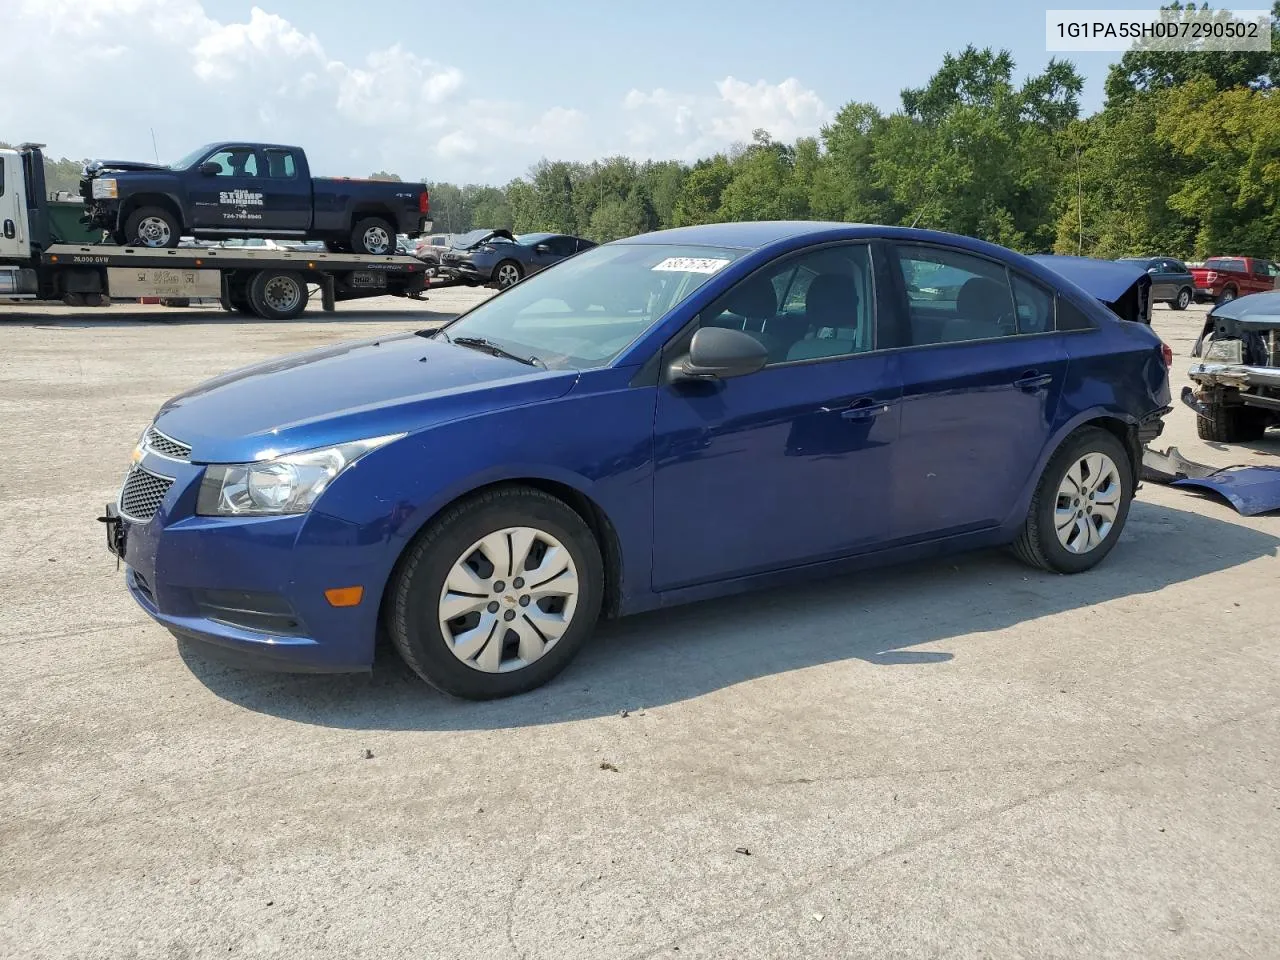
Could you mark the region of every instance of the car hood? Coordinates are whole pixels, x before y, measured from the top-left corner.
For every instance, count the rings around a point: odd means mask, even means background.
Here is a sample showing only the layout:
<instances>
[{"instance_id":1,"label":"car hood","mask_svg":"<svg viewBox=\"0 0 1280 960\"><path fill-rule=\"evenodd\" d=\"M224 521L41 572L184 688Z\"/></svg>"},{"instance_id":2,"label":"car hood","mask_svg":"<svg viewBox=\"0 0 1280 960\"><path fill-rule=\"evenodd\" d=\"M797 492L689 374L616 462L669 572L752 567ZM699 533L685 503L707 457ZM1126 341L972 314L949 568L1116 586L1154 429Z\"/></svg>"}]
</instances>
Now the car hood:
<instances>
[{"instance_id":1,"label":"car hood","mask_svg":"<svg viewBox=\"0 0 1280 960\"><path fill-rule=\"evenodd\" d=\"M411 334L334 345L228 372L172 399L163 406L154 423L161 432L191 447L194 462L243 462L362 438L406 432L483 412L554 399L567 393L577 378L577 371L547 371L464 347Z\"/></svg>"},{"instance_id":2,"label":"car hood","mask_svg":"<svg viewBox=\"0 0 1280 960\"><path fill-rule=\"evenodd\" d=\"M113 160L94 160L85 165L85 173L91 175L104 171L157 171L172 172L170 168L163 165L143 162Z\"/></svg>"},{"instance_id":3,"label":"car hood","mask_svg":"<svg viewBox=\"0 0 1280 960\"><path fill-rule=\"evenodd\" d=\"M450 245L451 249L461 251L472 250L494 238L501 238L509 241L514 239L513 234L507 229L496 229L487 231L474 231L456 239Z\"/></svg>"}]
</instances>

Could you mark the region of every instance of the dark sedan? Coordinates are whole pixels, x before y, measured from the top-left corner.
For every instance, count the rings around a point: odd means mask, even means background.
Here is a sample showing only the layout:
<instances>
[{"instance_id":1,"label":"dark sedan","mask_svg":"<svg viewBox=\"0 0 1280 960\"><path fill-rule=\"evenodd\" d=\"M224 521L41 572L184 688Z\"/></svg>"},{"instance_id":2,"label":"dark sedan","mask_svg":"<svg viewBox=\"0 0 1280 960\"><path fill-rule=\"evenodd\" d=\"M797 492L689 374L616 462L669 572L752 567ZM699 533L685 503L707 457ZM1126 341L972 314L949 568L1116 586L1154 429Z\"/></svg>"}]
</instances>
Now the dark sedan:
<instances>
[{"instance_id":1,"label":"dark sedan","mask_svg":"<svg viewBox=\"0 0 1280 960\"><path fill-rule=\"evenodd\" d=\"M468 280L478 285L491 285L505 290L525 277L578 253L596 246L594 242L573 236L544 233L513 235L509 230L476 230L458 237L440 259L441 271L455 278Z\"/></svg>"},{"instance_id":2,"label":"dark sedan","mask_svg":"<svg viewBox=\"0 0 1280 960\"><path fill-rule=\"evenodd\" d=\"M1189 269L1182 261L1167 257L1152 256L1154 257L1132 257L1120 258L1119 262L1140 264L1144 265L1151 280L1151 298L1153 302L1165 302L1173 309L1182 311L1192 302L1195 292L1195 281Z\"/></svg>"}]
</instances>

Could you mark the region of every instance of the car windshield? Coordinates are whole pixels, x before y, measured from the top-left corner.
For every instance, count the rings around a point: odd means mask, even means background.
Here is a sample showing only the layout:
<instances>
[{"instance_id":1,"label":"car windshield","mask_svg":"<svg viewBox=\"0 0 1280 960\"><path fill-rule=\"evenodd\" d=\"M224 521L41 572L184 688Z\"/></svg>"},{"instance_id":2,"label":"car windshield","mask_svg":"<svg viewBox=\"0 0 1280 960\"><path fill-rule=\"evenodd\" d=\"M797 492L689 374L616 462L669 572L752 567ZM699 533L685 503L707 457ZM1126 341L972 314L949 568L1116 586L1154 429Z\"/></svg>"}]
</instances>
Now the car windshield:
<instances>
[{"instance_id":1,"label":"car windshield","mask_svg":"<svg viewBox=\"0 0 1280 960\"><path fill-rule=\"evenodd\" d=\"M181 159L168 165L169 169L176 170L187 170L203 158L212 148L212 144L207 144L198 148Z\"/></svg>"},{"instance_id":2,"label":"car windshield","mask_svg":"<svg viewBox=\"0 0 1280 960\"><path fill-rule=\"evenodd\" d=\"M737 249L699 246L615 243L597 247L533 275L473 309L443 329L448 338L482 338L519 357L536 357L550 369L586 369L607 365L654 324L745 251ZM432 336L435 331L420 331L421 336Z\"/></svg>"}]
</instances>

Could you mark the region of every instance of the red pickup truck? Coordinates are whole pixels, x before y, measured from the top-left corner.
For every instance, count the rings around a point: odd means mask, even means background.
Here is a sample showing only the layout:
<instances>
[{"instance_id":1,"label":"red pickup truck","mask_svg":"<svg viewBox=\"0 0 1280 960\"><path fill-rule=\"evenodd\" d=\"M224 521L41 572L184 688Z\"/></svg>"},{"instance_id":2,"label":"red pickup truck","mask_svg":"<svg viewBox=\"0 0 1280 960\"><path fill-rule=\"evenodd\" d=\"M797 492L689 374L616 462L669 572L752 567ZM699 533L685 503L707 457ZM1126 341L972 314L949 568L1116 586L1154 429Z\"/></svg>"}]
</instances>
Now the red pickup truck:
<instances>
[{"instance_id":1,"label":"red pickup truck","mask_svg":"<svg viewBox=\"0 0 1280 960\"><path fill-rule=\"evenodd\" d=\"M1191 269L1195 285L1195 297L1197 301L1227 302L1241 296L1276 289L1280 268L1273 262L1251 257L1216 257L1206 260L1202 266Z\"/></svg>"}]
</instances>

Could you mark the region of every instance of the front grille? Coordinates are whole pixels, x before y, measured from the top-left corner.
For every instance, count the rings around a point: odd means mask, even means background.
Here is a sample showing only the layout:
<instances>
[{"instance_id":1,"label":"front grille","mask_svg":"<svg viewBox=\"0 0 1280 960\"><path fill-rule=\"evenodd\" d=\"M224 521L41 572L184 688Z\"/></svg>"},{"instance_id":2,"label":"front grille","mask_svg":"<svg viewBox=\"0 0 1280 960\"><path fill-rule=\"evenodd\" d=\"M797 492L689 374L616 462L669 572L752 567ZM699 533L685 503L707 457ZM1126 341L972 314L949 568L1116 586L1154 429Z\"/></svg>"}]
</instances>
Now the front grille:
<instances>
[{"instance_id":1,"label":"front grille","mask_svg":"<svg viewBox=\"0 0 1280 960\"><path fill-rule=\"evenodd\" d=\"M152 426L145 433L144 444L152 450L161 455L172 459L185 461L189 459L191 452L190 446L175 440L162 433Z\"/></svg>"},{"instance_id":2,"label":"front grille","mask_svg":"<svg viewBox=\"0 0 1280 960\"><path fill-rule=\"evenodd\" d=\"M134 466L126 477L120 496L119 509L122 516L131 521L141 522L149 521L155 515L174 480L170 478L159 476L139 466Z\"/></svg>"}]
</instances>

